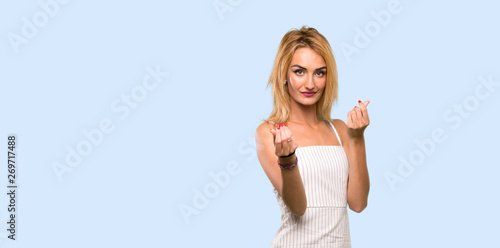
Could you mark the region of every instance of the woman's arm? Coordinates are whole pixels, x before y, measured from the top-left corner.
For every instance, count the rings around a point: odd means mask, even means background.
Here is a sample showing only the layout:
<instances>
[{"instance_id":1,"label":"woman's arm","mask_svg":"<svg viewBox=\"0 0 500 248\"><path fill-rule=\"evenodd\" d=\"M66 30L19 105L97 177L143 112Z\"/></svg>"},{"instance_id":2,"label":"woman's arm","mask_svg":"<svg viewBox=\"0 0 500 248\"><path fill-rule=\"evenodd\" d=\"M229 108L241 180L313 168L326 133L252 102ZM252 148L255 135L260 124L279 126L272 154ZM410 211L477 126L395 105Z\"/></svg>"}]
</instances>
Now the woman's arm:
<instances>
[{"instance_id":1,"label":"woman's arm","mask_svg":"<svg viewBox=\"0 0 500 248\"><path fill-rule=\"evenodd\" d=\"M296 215L300 216L304 215L307 208L307 202L306 198L305 189L297 166L290 170L280 168L281 172L282 186L280 194L282 196L283 200L288 207L290 211ZM294 163L296 158L295 154L285 159L279 158L280 163L287 165Z\"/></svg>"},{"instance_id":2,"label":"woman's arm","mask_svg":"<svg viewBox=\"0 0 500 248\"><path fill-rule=\"evenodd\" d=\"M364 136L360 137L354 138L349 138L348 142L349 150L349 176L347 190L347 201L351 210L359 213L365 209L367 205L369 190L370 185L366 159L365 145Z\"/></svg>"},{"instance_id":3,"label":"woman's arm","mask_svg":"<svg viewBox=\"0 0 500 248\"><path fill-rule=\"evenodd\" d=\"M357 107L348 113L348 125L346 125L341 119L336 120L341 130L341 134L344 141L343 146L346 151L349 165L349 176L347 186L347 201L350 209L358 213L362 211L366 208L367 204L370 185L367 164L364 135L364 129L369 125L369 120L366 106L369 101L364 103L360 102L361 109Z\"/></svg>"},{"instance_id":4,"label":"woman's arm","mask_svg":"<svg viewBox=\"0 0 500 248\"><path fill-rule=\"evenodd\" d=\"M290 212L296 215L300 216L304 215L307 207L307 203L304 186L298 168L301 163L291 170L281 169L277 163L278 157L275 152L275 137L270 131L271 128L275 130L274 126L266 123L263 123L257 128L255 136L256 140L257 154L260 163L270 181L279 194L282 198ZM280 163L286 165L294 163L296 158L295 154L285 158L280 158ZM287 137L283 137L283 141L286 143Z\"/></svg>"}]
</instances>

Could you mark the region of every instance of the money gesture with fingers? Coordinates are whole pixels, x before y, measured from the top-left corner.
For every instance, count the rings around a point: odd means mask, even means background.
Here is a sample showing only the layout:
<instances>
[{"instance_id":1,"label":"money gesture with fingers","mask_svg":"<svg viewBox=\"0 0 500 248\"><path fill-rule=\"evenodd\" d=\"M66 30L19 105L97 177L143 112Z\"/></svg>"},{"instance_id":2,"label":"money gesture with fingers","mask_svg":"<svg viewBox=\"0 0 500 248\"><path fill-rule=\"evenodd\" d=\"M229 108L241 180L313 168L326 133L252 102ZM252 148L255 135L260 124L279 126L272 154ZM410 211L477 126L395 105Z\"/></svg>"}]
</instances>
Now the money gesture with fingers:
<instances>
[{"instance_id":1,"label":"money gesture with fingers","mask_svg":"<svg viewBox=\"0 0 500 248\"><path fill-rule=\"evenodd\" d=\"M352 110L348 112L347 117L347 132L349 137L352 138L362 138L364 133L364 131L369 124L369 118L367 108L369 101L365 101L364 103L360 101L358 101L360 107L356 106Z\"/></svg>"},{"instance_id":2,"label":"money gesture with fingers","mask_svg":"<svg viewBox=\"0 0 500 248\"><path fill-rule=\"evenodd\" d=\"M274 137L275 153L278 157L282 156L286 156L294 152L298 145L294 140L293 136L291 132L285 124L281 123L274 129L270 130Z\"/></svg>"}]
</instances>

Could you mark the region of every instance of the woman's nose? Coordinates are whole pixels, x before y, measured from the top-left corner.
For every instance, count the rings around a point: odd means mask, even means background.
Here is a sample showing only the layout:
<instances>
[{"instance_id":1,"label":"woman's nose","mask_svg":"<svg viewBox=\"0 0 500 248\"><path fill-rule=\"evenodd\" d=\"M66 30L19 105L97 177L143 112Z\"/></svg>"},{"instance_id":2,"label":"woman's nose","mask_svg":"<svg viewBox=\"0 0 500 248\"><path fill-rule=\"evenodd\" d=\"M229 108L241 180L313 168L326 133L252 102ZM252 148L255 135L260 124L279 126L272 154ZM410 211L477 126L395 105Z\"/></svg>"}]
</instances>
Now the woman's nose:
<instances>
[{"instance_id":1,"label":"woman's nose","mask_svg":"<svg viewBox=\"0 0 500 248\"><path fill-rule=\"evenodd\" d=\"M314 79L312 75L310 75L307 80L305 85L306 87L306 88L310 89L314 88Z\"/></svg>"}]
</instances>

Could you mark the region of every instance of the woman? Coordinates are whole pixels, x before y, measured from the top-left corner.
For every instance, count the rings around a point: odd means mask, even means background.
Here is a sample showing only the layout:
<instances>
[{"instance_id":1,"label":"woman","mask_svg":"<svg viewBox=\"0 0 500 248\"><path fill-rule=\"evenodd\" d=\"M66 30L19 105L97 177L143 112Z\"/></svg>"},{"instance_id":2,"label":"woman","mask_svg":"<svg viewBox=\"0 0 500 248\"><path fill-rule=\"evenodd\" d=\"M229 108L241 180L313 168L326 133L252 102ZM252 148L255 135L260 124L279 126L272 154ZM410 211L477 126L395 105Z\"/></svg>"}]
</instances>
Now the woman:
<instances>
[{"instance_id":1,"label":"woman","mask_svg":"<svg viewBox=\"0 0 500 248\"><path fill-rule=\"evenodd\" d=\"M274 108L268 119L257 128L256 133L257 154L261 165L270 181L282 212L281 225L275 235L271 247L351 247L347 207L358 213L366 209L369 190L369 179L366 161L364 131L369 123L367 108L369 101L359 103L347 115L347 124L339 119L331 119L330 114L333 102L337 100L338 85L336 63L327 39L315 29L304 26L300 30L294 29L285 34L281 41L268 84L272 86L273 102Z\"/></svg>"}]
</instances>

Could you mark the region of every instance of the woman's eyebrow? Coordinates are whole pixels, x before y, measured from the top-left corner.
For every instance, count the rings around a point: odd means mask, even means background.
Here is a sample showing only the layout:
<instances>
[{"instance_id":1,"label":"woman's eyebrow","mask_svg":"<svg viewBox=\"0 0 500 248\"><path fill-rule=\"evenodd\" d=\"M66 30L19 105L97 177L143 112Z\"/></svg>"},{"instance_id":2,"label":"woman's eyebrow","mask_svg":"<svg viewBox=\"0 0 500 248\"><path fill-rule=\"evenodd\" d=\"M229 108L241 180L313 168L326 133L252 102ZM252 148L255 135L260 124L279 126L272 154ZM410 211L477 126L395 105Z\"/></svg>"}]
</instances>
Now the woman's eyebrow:
<instances>
[{"instance_id":1,"label":"woman's eyebrow","mask_svg":"<svg viewBox=\"0 0 500 248\"><path fill-rule=\"evenodd\" d=\"M298 67L304 70L308 70L307 69L299 65L296 64L291 66L292 67ZM325 69L328 67L324 66L322 67L315 69L317 70Z\"/></svg>"}]
</instances>

